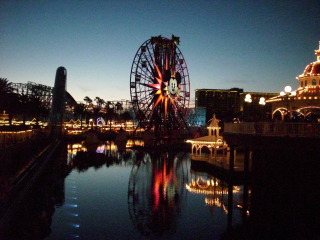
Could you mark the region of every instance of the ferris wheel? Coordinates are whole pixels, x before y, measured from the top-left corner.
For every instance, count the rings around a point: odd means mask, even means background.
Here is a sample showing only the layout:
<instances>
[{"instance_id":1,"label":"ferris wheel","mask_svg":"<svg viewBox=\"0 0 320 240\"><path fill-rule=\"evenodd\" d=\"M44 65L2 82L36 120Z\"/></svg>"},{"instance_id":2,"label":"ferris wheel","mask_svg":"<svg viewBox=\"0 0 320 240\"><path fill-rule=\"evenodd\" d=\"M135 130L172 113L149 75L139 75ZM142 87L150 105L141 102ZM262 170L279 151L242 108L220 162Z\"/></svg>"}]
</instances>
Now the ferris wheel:
<instances>
[{"instance_id":1,"label":"ferris wheel","mask_svg":"<svg viewBox=\"0 0 320 240\"><path fill-rule=\"evenodd\" d=\"M136 118L139 122L139 126L143 128L154 128L155 131L164 135L169 135L175 130L180 128L184 124L186 127L186 118L190 100L190 81L187 66L184 58L178 46L179 42L179 37L172 35L171 40L160 36L152 37L140 46L133 60L130 76L130 89L131 99Z\"/></svg>"}]
</instances>

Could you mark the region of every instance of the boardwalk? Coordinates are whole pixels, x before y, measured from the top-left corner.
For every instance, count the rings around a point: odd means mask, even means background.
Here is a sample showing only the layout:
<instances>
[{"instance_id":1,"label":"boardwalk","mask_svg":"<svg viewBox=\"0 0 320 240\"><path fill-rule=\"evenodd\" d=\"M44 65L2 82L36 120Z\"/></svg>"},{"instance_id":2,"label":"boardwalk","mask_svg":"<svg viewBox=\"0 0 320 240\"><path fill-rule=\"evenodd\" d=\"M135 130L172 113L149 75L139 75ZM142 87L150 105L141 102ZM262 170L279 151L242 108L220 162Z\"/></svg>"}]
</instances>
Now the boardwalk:
<instances>
[{"instance_id":1,"label":"boardwalk","mask_svg":"<svg viewBox=\"0 0 320 240\"><path fill-rule=\"evenodd\" d=\"M280 122L246 122L242 123L224 123L224 133L231 134L243 134L256 135L267 136L286 137L284 136L295 137L320 138L320 123L302 123Z\"/></svg>"},{"instance_id":2,"label":"boardwalk","mask_svg":"<svg viewBox=\"0 0 320 240\"><path fill-rule=\"evenodd\" d=\"M199 161L207 163L208 165L212 165L212 167L217 167L227 171L229 171L230 167L229 161L230 157L229 153L227 153L227 154L223 156L224 155L220 154L215 157L208 154L199 155L197 154L191 154L190 156L193 161ZM235 151L234 162L234 168L233 166L234 171L244 171L244 154L242 153L236 153ZM248 171L251 171L250 167Z\"/></svg>"}]
</instances>

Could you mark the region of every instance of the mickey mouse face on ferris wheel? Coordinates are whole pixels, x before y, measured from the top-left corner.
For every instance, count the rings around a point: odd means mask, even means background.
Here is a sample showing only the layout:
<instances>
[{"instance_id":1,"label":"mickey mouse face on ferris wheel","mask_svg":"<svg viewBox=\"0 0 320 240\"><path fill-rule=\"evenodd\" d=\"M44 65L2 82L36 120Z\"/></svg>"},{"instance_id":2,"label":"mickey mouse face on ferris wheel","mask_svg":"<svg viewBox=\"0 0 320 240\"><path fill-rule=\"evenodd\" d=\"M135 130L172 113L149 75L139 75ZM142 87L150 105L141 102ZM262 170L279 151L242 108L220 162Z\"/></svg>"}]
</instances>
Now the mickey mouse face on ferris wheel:
<instances>
[{"instance_id":1,"label":"mickey mouse face on ferris wheel","mask_svg":"<svg viewBox=\"0 0 320 240\"><path fill-rule=\"evenodd\" d=\"M177 96L179 93L181 80L181 76L179 72L176 72L175 76L174 77L170 77L170 79L168 83L168 93L172 96Z\"/></svg>"},{"instance_id":2,"label":"mickey mouse face on ferris wheel","mask_svg":"<svg viewBox=\"0 0 320 240\"><path fill-rule=\"evenodd\" d=\"M178 91L178 84L176 79L174 78L170 78L168 86L168 92L173 95L176 95Z\"/></svg>"}]
</instances>

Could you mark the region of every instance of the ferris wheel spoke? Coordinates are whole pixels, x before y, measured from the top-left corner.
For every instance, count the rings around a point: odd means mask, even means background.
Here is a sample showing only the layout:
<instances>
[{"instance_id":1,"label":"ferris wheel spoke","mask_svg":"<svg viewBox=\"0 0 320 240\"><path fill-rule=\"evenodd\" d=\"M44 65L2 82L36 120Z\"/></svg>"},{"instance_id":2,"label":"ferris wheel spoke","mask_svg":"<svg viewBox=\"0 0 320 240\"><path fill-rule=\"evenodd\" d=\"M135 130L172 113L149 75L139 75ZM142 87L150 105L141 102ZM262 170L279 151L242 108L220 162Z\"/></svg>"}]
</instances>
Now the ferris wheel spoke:
<instances>
[{"instance_id":1,"label":"ferris wheel spoke","mask_svg":"<svg viewBox=\"0 0 320 240\"><path fill-rule=\"evenodd\" d=\"M149 89L146 89L142 90L136 91L136 93L141 94L145 93L146 95L151 93L152 91L152 89L147 90Z\"/></svg>"},{"instance_id":2,"label":"ferris wheel spoke","mask_svg":"<svg viewBox=\"0 0 320 240\"><path fill-rule=\"evenodd\" d=\"M141 74L140 72L140 78L141 76L140 82L144 82L153 83L154 81L152 79L152 75L151 77L148 73L144 72L143 73L145 74Z\"/></svg>"},{"instance_id":3,"label":"ferris wheel spoke","mask_svg":"<svg viewBox=\"0 0 320 240\"><path fill-rule=\"evenodd\" d=\"M151 99L152 101L152 96L147 97L141 98L141 104L146 105L147 105L151 102L152 103Z\"/></svg>"},{"instance_id":4,"label":"ferris wheel spoke","mask_svg":"<svg viewBox=\"0 0 320 240\"><path fill-rule=\"evenodd\" d=\"M138 68L142 70L140 71L142 71L146 73L147 72L151 75L153 75L153 71L154 71L153 65L151 65L150 61L146 58L144 58L143 62L145 59L146 63L145 68L142 64L138 64Z\"/></svg>"},{"instance_id":5,"label":"ferris wheel spoke","mask_svg":"<svg viewBox=\"0 0 320 240\"><path fill-rule=\"evenodd\" d=\"M153 62L154 64L154 60L152 56L152 55L149 54L149 55L144 54L144 58L146 61L151 70L154 70L154 65ZM149 58L150 56L150 60Z\"/></svg>"},{"instance_id":6,"label":"ferris wheel spoke","mask_svg":"<svg viewBox=\"0 0 320 240\"><path fill-rule=\"evenodd\" d=\"M140 67L139 68L140 71L136 74L139 75L139 82L143 82L154 83L154 78L152 73L148 70L144 69Z\"/></svg>"}]
</instances>

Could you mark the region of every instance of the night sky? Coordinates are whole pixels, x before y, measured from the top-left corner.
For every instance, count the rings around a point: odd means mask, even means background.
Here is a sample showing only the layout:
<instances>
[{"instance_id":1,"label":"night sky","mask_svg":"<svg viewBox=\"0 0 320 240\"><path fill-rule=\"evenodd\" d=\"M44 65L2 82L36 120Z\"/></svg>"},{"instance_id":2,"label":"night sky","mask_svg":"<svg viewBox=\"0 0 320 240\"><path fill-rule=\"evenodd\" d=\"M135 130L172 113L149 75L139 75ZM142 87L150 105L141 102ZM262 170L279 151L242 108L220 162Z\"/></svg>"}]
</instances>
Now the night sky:
<instances>
[{"instance_id":1,"label":"night sky","mask_svg":"<svg viewBox=\"0 0 320 240\"><path fill-rule=\"evenodd\" d=\"M7 78L10 82L19 83L33 82L53 86L57 67L63 66L68 70L67 91L78 101L82 101L85 96L92 98L99 97L107 101L112 100L130 99L130 72L133 59L140 45L152 36L161 36L171 38L172 34L180 37L179 47L188 65L192 99L194 95L194 90L203 88L226 89L233 87L242 88L246 91L265 92L280 92L287 85L297 88L296 76L302 73L307 64L316 60L314 50L319 48L320 32L320 1L286 1L282 0L268 1L223 1L219 0L191 1L157 1L153 0L145 1L120 0L98 1L91 0L83 1L64 0L60 1L46 0L30 1L0 0L0 77Z\"/></svg>"}]
</instances>

